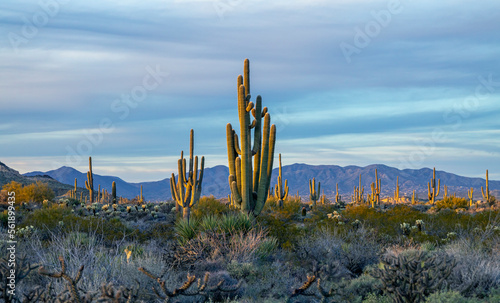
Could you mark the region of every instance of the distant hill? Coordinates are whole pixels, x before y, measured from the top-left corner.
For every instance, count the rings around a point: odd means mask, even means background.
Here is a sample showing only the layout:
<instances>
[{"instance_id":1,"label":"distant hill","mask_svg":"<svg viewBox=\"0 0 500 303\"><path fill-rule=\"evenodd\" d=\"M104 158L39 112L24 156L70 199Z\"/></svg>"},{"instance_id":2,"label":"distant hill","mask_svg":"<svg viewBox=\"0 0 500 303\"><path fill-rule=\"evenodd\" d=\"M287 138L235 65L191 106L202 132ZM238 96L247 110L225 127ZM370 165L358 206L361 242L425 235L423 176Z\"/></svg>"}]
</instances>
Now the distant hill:
<instances>
[{"instance_id":1,"label":"distant hill","mask_svg":"<svg viewBox=\"0 0 500 303\"><path fill-rule=\"evenodd\" d=\"M51 189L53 190L56 195L62 195L74 187L63 183L56 180L47 174L41 173L35 176L26 176L22 175L17 171L8 167L4 163L0 162L0 190L4 185L14 181L26 185L34 183L37 181L40 181L48 184Z\"/></svg>"},{"instance_id":2,"label":"distant hill","mask_svg":"<svg viewBox=\"0 0 500 303\"><path fill-rule=\"evenodd\" d=\"M289 181L290 195L295 195L298 191L300 196L307 199L309 194L308 181L314 177L317 182L321 182L321 190L329 197L333 197L336 183L339 183L339 190L345 201L350 201L354 186L358 186L360 173L362 185L365 189L365 194L370 192L370 184L374 181L376 168L382 185L382 197L393 196L398 175L401 195L409 196L414 188L422 200L427 196L427 184L432 176L432 169L428 168L402 170L384 165L378 164L363 167L353 166L320 165L316 166L304 164L283 165L283 177ZM111 192L111 185L114 180L117 184L117 195L129 198L139 195L141 183L143 186L143 195L147 200L156 201L171 199L169 178L158 181L139 183L129 183L117 177L109 176L102 176L94 173L94 186L97 191L97 184ZM436 171L437 178L441 180L441 197L443 192L443 186L447 184L449 195L456 193L460 196L465 196L468 189L473 186L475 199L481 199L480 187L485 185L485 178L469 178L442 171ZM218 198L224 198L230 193L228 182L228 168L222 165L205 169L202 190L202 195L213 195ZM46 172L33 172L25 174L25 176L46 175L62 183L73 185L76 177L79 186L83 187L87 175L70 167L62 167L58 169ZM490 190L496 196L500 196L500 181L490 181ZM272 178L271 187L275 184L279 170L275 167ZM94 172L99 170L95 167Z\"/></svg>"}]
</instances>

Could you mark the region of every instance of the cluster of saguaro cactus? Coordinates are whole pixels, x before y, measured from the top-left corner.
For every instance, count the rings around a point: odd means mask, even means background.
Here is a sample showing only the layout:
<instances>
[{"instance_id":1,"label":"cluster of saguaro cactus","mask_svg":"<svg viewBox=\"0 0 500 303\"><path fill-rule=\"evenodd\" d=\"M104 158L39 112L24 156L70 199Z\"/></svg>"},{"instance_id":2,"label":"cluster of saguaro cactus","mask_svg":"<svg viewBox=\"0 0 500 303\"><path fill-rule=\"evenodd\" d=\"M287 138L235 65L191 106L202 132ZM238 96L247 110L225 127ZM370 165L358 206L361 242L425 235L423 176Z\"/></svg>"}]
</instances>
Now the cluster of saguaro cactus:
<instances>
[{"instance_id":1,"label":"cluster of saguaro cactus","mask_svg":"<svg viewBox=\"0 0 500 303\"><path fill-rule=\"evenodd\" d=\"M394 199L395 203L398 203L400 200L400 193L399 180L399 176L397 176L397 180L394 194Z\"/></svg>"},{"instance_id":2,"label":"cluster of saguaro cactus","mask_svg":"<svg viewBox=\"0 0 500 303\"><path fill-rule=\"evenodd\" d=\"M282 169L281 154L279 154L279 174L278 176L277 183L275 186L275 198L278 200L277 203L279 207L283 207L283 201L287 199L289 190L288 184L288 180L285 180L285 182L283 185L282 174Z\"/></svg>"},{"instance_id":3,"label":"cluster of saguaro cactus","mask_svg":"<svg viewBox=\"0 0 500 303\"><path fill-rule=\"evenodd\" d=\"M489 202L490 200L489 184L488 175L488 170L486 170L486 180L485 191L481 185L481 191L483 198L484 201L485 199L485 202Z\"/></svg>"},{"instance_id":4,"label":"cluster of saguaro cactus","mask_svg":"<svg viewBox=\"0 0 500 303\"><path fill-rule=\"evenodd\" d=\"M190 135L190 145L189 168L186 167L186 161L183 156L183 151L181 151L181 157L178 161L178 182L176 182L173 172L170 182L172 197L183 210L183 218L189 222L190 212L191 208L198 202L201 194L204 168L204 158L202 155L199 175L198 172L198 156L194 156L194 168L193 165L194 143L194 132L191 128Z\"/></svg>"},{"instance_id":5,"label":"cluster of saguaro cactus","mask_svg":"<svg viewBox=\"0 0 500 303\"><path fill-rule=\"evenodd\" d=\"M436 255L432 255L424 251L420 251L413 255L403 255L401 254L396 257L382 257L382 266L373 270L371 275L381 281L382 285L382 289L392 297L394 302L424 302L426 297L430 294L438 290L451 273L456 263L453 259Z\"/></svg>"},{"instance_id":6,"label":"cluster of saguaro cactus","mask_svg":"<svg viewBox=\"0 0 500 303\"><path fill-rule=\"evenodd\" d=\"M92 203L94 202L93 197L93 193L94 189L93 184L92 162L92 160L90 156L89 159L89 170L87 173L87 179L85 182L86 189L89 191L90 203Z\"/></svg>"},{"instance_id":7,"label":"cluster of saguaro cactus","mask_svg":"<svg viewBox=\"0 0 500 303\"><path fill-rule=\"evenodd\" d=\"M244 65L244 76L239 75L237 79L238 99L238 109L240 128L240 139L229 122L226 127L229 173L229 183L235 204L244 213L254 216L258 216L262 210L266 201L270 185L274 154L274 150L276 137L276 129L275 124L271 125L271 118L266 106L262 110L262 98L258 95L254 104L251 100L250 89L250 73L249 60L245 58ZM250 112L254 118L251 122ZM252 146L252 129L254 133ZM264 118L264 122L262 126L262 118ZM254 161L252 168L252 157Z\"/></svg>"},{"instance_id":8,"label":"cluster of saguaro cactus","mask_svg":"<svg viewBox=\"0 0 500 303\"><path fill-rule=\"evenodd\" d=\"M75 178L74 185L74 189L69 192L70 194L70 198L73 199L77 200L77 178Z\"/></svg>"},{"instance_id":9,"label":"cluster of saguaro cactus","mask_svg":"<svg viewBox=\"0 0 500 303\"><path fill-rule=\"evenodd\" d=\"M435 203L435 198L439 195L440 189L440 179L438 179L438 183L436 188L436 177L435 166L433 169L433 176L431 180L432 181L428 183L428 198L430 203L433 204ZM431 190L432 187L432 192Z\"/></svg>"},{"instance_id":10,"label":"cluster of saguaro cactus","mask_svg":"<svg viewBox=\"0 0 500 303\"><path fill-rule=\"evenodd\" d=\"M472 207L473 205L473 189L472 187L468 190L467 194L468 192L469 203L469 207Z\"/></svg>"},{"instance_id":11,"label":"cluster of saguaro cactus","mask_svg":"<svg viewBox=\"0 0 500 303\"><path fill-rule=\"evenodd\" d=\"M375 182L371 182L371 189L372 193L368 195L368 200L371 204L372 208L376 208L376 205L380 205L380 197L381 185L381 181L378 177L378 173L376 168L375 170Z\"/></svg>"},{"instance_id":12,"label":"cluster of saguaro cactus","mask_svg":"<svg viewBox=\"0 0 500 303\"><path fill-rule=\"evenodd\" d=\"M355 185L353 195L351 198L352 202L358 204L362 204L364 201L364 188L361 184L361 173L359 176L359 185L357 188Z\"/></svg>"},{"instance_id":13,"label":"cluster of saguaro cactus","mask_svg":"<svg viewBox=\"0 0 500 303\"><path fill-rule=\"evenodd\" d=\"M309 187L310 197L310 201L312 201L312 206L315 207L316 207L317 200L319 199L320 193L320 182L318 182L318 187L316 191L316 185L315 178L311 179L313 180L309 180Z\"/></svg>"}]
</instances>

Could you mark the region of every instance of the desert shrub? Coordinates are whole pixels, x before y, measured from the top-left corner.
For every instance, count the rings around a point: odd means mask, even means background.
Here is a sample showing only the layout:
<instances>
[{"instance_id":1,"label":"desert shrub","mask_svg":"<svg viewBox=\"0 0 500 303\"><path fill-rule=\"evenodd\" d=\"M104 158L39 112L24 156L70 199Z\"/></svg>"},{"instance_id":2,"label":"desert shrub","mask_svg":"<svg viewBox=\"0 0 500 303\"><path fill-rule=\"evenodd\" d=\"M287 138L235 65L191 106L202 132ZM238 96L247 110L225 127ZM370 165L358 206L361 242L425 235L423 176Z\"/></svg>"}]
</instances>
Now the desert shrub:
<instances>
[{"instance_id":1,"label":"desert shrub","mask_svg":"<svg viewBox=\"0 0 500 303\"><path fill-rule=\"evenodd\" d=\"M90 230L95 230L109 246L114 241L126 237L134 238L138 236L139 232L129 228L117 218L108 219L96 217L81 217L74 214L70 208L54 204L49 208L38 209L32 212L28 213L24 220L17 226L21 227L32 226L39 231L40 236L44 240L49 240L53 237L59 237L60 234L64 234L71 231L87 232Z\"/></svg>"},{"instance_id":2,"label":"desert shrub","mask_svg":"<svg viewBox=\"0 0 500 303\"><path fill-rule=\"evenodd\" d=\"M333 288L335 295L331 298L329 302L339 302L360 303L369 298L375 294L381 295L382 293L379 289L381 285L380 281L367 274L364 274L359 277L354 279L344 279L338 283L333 284ZM331 287L323 287L329 289Z\"/></svg>"},{"instance_id":3,"label":"desert shrub","mask_svg":"<svg viewBox=\"0 0 500 303\"><path fill-rule=\"evenodd\" d=\"M432 303L476 303L483 302L483 301L476 298L466 298L462 296L459 292L455 291L446 291L442 292L437 292L432 294L428 296L425 302Z\"/></svg>"},{"instance_id":4,"label":"desert shrub","mask_svg":"<svg viewBox=\"0 0 500 303\"><path fill-rule=\"evenodd\" d=\"M53 190L49 188L48 184L40 181L35 181L37 182L23 186L17 182L13 181L4 185L2 189L9 191L15 191L16 203L23 202L37 202L41 203L45 200L53 200L55 197Z\"/></svg>"},{"instance_id":5,"label":"desert shrub","mask_svg":"<svg viewBox=\"0 0 500 303\"><path fill-rule=\"evenodd\" d=\"M296 277L289 267L278 261L271 263L261 265L253 263L232 261L228 264L227 269L230 274L236 278L243 279L246 283L244 298L235 302L243 303L252 302L267 302L280 303L285 302L285 298L289 295L291 289L302 281Z\"/></svg>"},{"instance_id":6,"label":"desert shrub","mask_svg":"<svg viewBox=\"0 0 500 303\"><path fill-rule=\"evenodd\" d=\"M368 295L366 299L361 302L364 303L390 303L394 302L390 297L386 296L381 296L374 293L372 293Z\"/></svg>"},{"instance_id":7,"label":"desert shrub","mask_svg":"<svg viewBox=\"0 0 500 303\"><path fill-rule=\"evenodd\" d=\"M267 213L261 213L256 219L258 226L267 230L269 235L277 239L280 246L282 248L290 250L296 245L298 240L304 233L304 229L301 228L298 223L284 217L283 217L278 213L265 212Z\"/></svg>"},{"instance_id":8,"label":"desert shrub","mask_svg":"<svg viewBox=\"0 0 500 303\"><path fill-rule=\"evenodd\" d=\"M488 296L489 292L493 289L500 287L500 256L497 250L489 251L482 249L482 245L476 245L474 237L469 238L461 237L443 248L447 254L452 255L457 260L457 265L454 269L450 277L450 284L453 290L459 291L461 295L468 297L475 296L479 298L484 298Z\"/></svg>"},{"instance_id":9,"label":"desert shrub","mask_svg":"<svg viewBox=\"0 0 500 303\"><path fill-rule=\"evenodd\" d=\"M197 220L201 220L205 216L210 215L219 216L231 212L235 212L235 210L231 210L229 207L212 196L208 197L204 196L205 197L201 197L197 204L195 204L191 210L191 218Z\"/></svg>"},{"instance_id":10,"label":"desert shrub","mask_svg":"<svg viewBox=\"0 0 500 303\"><path fill-rule=\"evenodd\" d=\"M204 262L218 263L225 264L234 260L240 262L251 262L256 261L263 255L273 253L267 250L271 247L269 240L265 231L261 229L253 229L247 233L237 232L229 234L222 232L201 232L178 248L178 252L177 256L181 263L188 265L202 266Z\"/></svg>"},{"instance_id":11,"label":"desert shrub","mask_svg":"<svg viewBox=\"0 0 500 303\"><path fill-rule=\"evenodd\" d=\"M300 200L292 197L287 199L283 202L283 207L278 206L274 197L272 197L267 200L265 205L262 211L261 215L273 213L278 214L279 217L285 220L293 220L297 219L300 215L300 211L302 207Z\"/></svg>"},{"instance_id":12,"label":"desert shrub","mask_svg":"<svg viewBox=\"0 0 500 303\"><path fill-rule=\"evenodd\" d=\"M447 197L443 199L436 202L436 206L435 206L438 210L447 208L450 209L455 209L460 208L467 209L469 205L469 200L464 198L456 197Z\"/></svg>"},{"instance_id":13,"label":"desert shrub","mask_svg":"<svg viewBox=\"0 0 500 303\"><path fill-rule=\"evenodd\" d=\"M362 273L365 267L378 261L377 254L380 248L369 231L362 228L357 230L353 230L346 233L339 233L335 231L324 229L306 237L301 238L294 252L292 259L294 258L296 266L307 269L314 272L316 276L326 281L334 281L342 278L358 276Z\"/></svg>"},{"instance_id":14,"label":"desert shrub","mask_svg":"<svg viewBox=\"0 0 500 303\"><path fill-rule=\"evenodd\" d=\"M177 237L179 243L182 245L186 243L197 235L198 231L199 221L195 220L193 218L188 221L187 219L181 219L176 221L175 226L175 233Z\"/></svg>"},{"instance_id":15,"label":"desert shrub","mask_svg":"<svg viewBox=\"0 0 500 303\"><path fill-rule=\"evenodd\" d=\"M373 269L370 273L373 277L380 279L383 285L382 289L385 293L393 298L395 302L424 302L425 298L434 292L440 290L443 284L451 273L455 265L454 259L443 255L434 254L423 251L406 251L396 256L390 255L385 255L381 257L382 264L377 268Z\"/></svg>"}]
</instances>

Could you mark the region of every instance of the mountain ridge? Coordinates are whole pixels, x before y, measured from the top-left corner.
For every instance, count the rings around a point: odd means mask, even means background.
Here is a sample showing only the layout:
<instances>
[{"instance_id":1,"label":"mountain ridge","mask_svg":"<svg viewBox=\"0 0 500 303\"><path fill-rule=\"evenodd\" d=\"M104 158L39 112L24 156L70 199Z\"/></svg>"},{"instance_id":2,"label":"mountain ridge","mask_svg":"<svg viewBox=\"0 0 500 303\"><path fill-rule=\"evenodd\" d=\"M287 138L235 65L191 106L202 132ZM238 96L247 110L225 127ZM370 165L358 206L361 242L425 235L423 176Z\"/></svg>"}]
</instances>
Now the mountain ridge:
<instances>
[{"instance_id":1,"label":"mountain ridge","mask_svg":"<svg viewBox=\"0 0 500 303\"><path fill-rule=\"evenodd\" d=\"M336 165L311 165L303 163L295 163L283 166L283 178L288 180L291 195L295 195L298 189L300 197L308 199L309 192L308 185L308 180L314 178L321 183L321 192L331 199L335 194L335 184L339 183L339 189L344 201L350 201L354 186L358 186L361 173L361 184L365 189L365 195L370 192L370 185L375 179L375 169L377 169L382 186L381 197L392 196L395 189L396 179L399 175L400 194L409 196L414 188L421 199L427 197L427 184L432 176L432 169L428 168L412 169L399 169L382 164L373 164L363 167L352 165L343 167ZM127 182L116 176L105 176L96 174L94 168L94 181L95 187L99 184L110 192L113 180L117 183L117 195L132 199L140 194L140 185L143 185L143 194L146 200L157 201L171 199L169 178L156 181L137 183ZM441 197L443 193L443 186L448 185L448 195L455 193L459 196L466 196L467 191L470 187L474 187L475 199L481 198L480 188L485 185L485 178L471 178L437 170L436 172L437 178L441 179ZM224 198L230 193L228 182L228 168L222 164L209 168L205 168L202 190L202 195L213 195L217 198ZM63 183L72 185L76 177L79 186L83 185L86 178L86 174L70 167L64 166L55 170L44 172L37 171L24 174L31 177L42 174L47 175ZM497 195L500 191L500 181L489 180L490 191ZM278 173L278 168L274 168L272 173L271 186L275 184Z\"/></svg>"}]
</instances>

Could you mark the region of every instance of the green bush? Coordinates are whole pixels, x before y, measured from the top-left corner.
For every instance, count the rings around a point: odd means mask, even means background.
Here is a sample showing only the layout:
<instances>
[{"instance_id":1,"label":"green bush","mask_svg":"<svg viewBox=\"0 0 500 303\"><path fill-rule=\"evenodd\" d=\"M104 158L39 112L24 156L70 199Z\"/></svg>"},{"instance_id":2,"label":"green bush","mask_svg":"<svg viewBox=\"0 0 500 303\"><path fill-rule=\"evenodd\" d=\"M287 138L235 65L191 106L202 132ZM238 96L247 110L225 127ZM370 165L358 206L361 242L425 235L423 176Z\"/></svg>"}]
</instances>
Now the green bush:
<instances>
[{"instance_id":1,"label":"green bush","mask_svg":"<svg viewBox=\"0 0 500 303\"><path fill-rule=\"evenodd\" d=\"M436 206L435 206L438 210L447 208L450 209L457 209L459 208L468 209L469 205L469 200L464 198L454 197L447 197L442 200L436 202Z\"/></svg>"},{"instance_id":2,"label":"green bush","mask_svg":"<svg viewBox=\"0 0 500 303\"><path fill-rule=\"evenodd\" d=\"M191 219L189 221L185 219L179 219L175 224L175 233L178 238L178 242L182 245L186 243L197 236L199 224L197 220Z\"/></svg>"},{"instance_id":3,"label":"green bush","mask_svg":"<svg viewBox=\"0 0 500 303\"><path fill-rule=\"evenodd\" d=\"M432 294L428 296L425 302L430 303L474 303L485 302L475 298L466 298L462 296L459 292L455 291L448 291L444 292L439 292ZM490 302L495 302L493 301L487 301Z\"/></svg>"},{"instance_id":4,"label":"green bush","mask_svg":"<svg viewBox=\"0 0 500 303\"><path fill-rule=\"evenodd\" d=\"M238 212L230 209L227 205L222 203L213 196L208 197L204 196L199 200L197 204L195 204L191 210L191 218L196 220L200 220L204 217L208 215L219 216L231 212Z\"/></svg>"}]
</instances>

